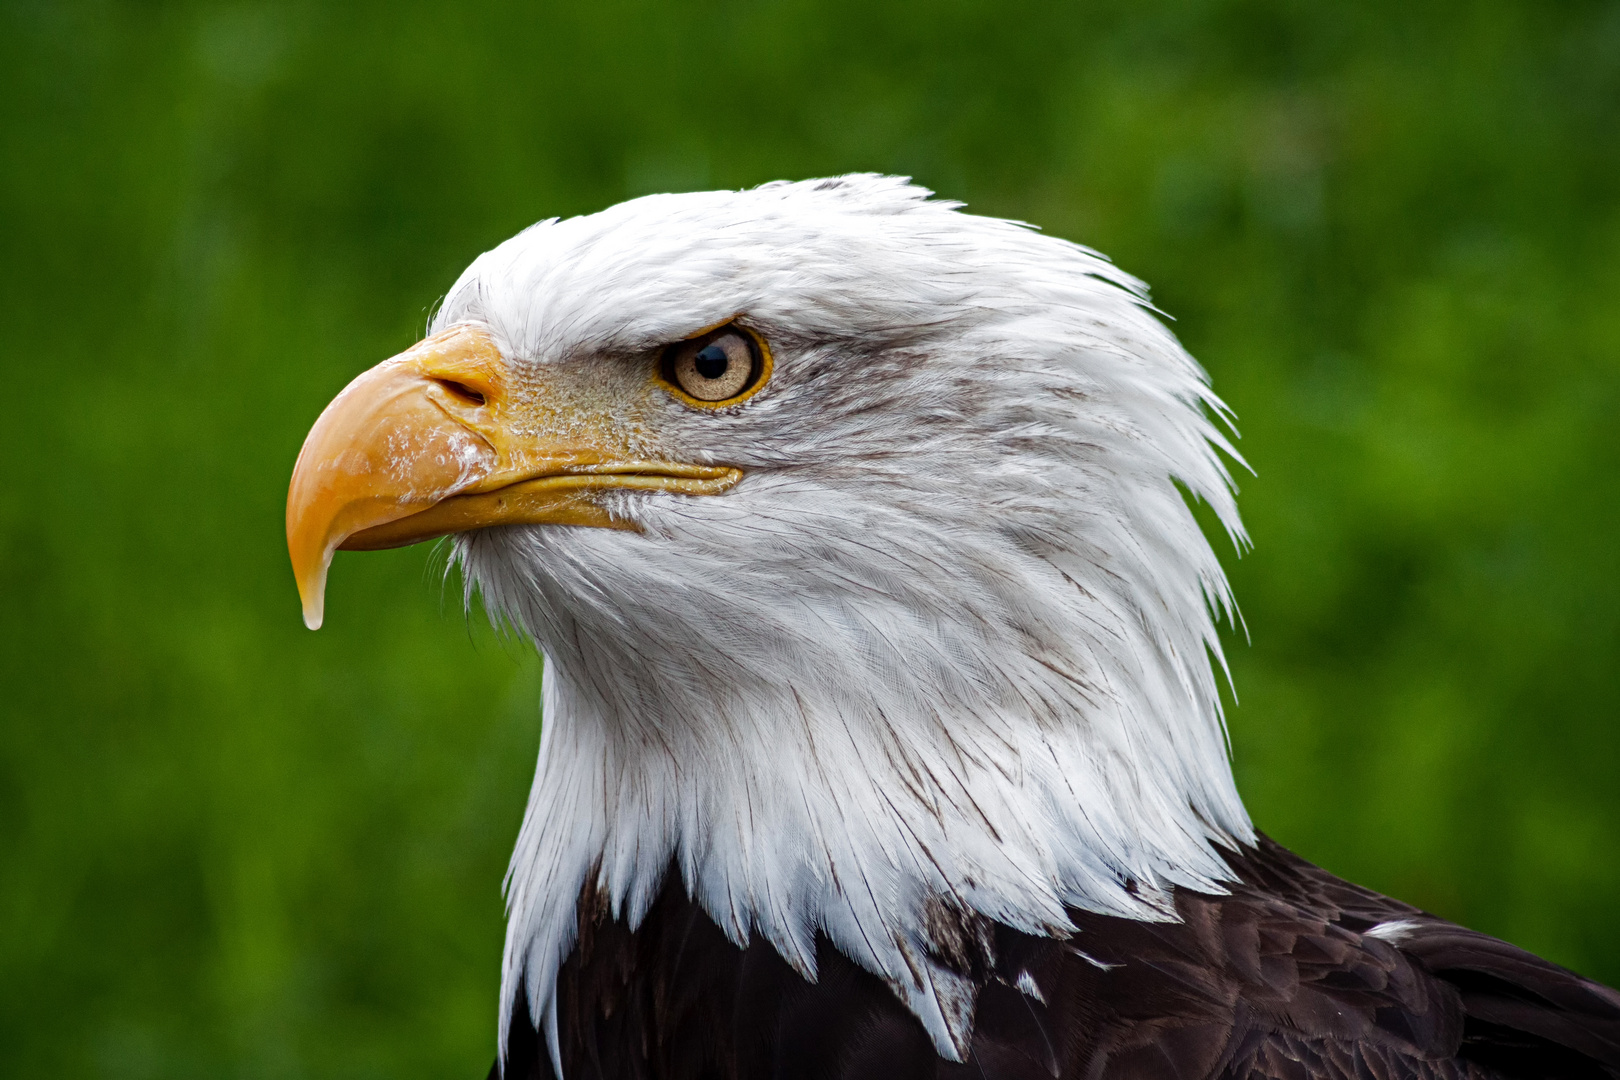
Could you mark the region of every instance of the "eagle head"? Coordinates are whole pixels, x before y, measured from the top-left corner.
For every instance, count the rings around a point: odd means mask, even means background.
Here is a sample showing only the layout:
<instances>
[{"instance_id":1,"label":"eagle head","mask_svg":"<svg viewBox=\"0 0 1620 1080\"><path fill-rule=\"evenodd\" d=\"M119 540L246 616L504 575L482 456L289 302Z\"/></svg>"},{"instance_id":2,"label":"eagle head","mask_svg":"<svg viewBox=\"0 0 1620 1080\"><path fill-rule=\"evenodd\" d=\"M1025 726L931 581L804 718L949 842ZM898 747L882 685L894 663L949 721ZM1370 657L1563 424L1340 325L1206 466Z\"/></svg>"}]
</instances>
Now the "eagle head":
<instances>
[{"instance_id":1,"label":"eagle head","mask_svg":"<svg viewBox=\"0 0 1620 1080\"><path fill-rule=\"evenodd\" d=\"M509 874L504 993L547 1025L557 968L573 944L585 892L634 927L671 874L739 945L760 934L807 978L815 978L817 935L890 983L949 1057L961 1058L990 921L1061 937L1074 909L1165 919L1173 886L1217 891L1228 872L1220 851L1254 839L1229 769L1216 680L1221 651L1214 618L1231 604L1225 578L1186 498L1203 500L1241 543L1216 399L1202 370L1154 315L1141 284L1092 251L1013 222L974 216L899 178L858 175L745 190L647 196L586 217L540 222L475 260L447 294L423 343L357 378L321 415L299 456L288 504L288 537L309 626L320 625L325 571L335 548L382 548L449 534L468 589L544 651L543 726L536 780Z\"/></svg>"}]
</instances>

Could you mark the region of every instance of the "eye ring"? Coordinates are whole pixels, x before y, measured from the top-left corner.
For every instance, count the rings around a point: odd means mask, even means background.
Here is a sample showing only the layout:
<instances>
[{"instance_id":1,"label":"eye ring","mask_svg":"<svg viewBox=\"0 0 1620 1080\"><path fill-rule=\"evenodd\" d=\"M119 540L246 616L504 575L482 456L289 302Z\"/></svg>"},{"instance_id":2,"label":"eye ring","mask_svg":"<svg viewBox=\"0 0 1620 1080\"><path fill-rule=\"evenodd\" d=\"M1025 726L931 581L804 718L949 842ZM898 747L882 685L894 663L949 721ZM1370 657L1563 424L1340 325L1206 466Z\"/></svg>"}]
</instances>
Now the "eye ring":
<instances>
[{"instance_id":1,"label":"eye ring","mask_svg":"<svg viewBox=\"0 0 1620 1080\"><path fill-rule=\"evenodd\" d=\"M740 404L764 386L771 374L773 362L769 347L759 334L732 319L667 346L662 352L657 369L657 379L670 394L690 407L713 410Z\"/></svg>"}]
</instances>

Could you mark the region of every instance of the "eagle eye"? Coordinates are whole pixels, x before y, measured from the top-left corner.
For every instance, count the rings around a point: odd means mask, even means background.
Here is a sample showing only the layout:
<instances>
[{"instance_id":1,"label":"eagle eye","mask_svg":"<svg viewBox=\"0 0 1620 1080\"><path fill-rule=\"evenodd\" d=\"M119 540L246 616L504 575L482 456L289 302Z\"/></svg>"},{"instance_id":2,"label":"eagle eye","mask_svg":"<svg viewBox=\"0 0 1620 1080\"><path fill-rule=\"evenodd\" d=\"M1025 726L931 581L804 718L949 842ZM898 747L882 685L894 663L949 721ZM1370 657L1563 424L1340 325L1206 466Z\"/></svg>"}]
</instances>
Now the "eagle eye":
<instances>
[{"instance_id":1,"label":"eagle eye","mask_svg":"<svg viewBox=\"0 0 1620 1080\"><path fill-rule=\"evenodd\" d=\"M768 373L769 355L762 341L750 331L733 324L728 324L692 338L675 343L665 350L660 367L662 379L690 403L711 407L733 403L761 385Z\"/></svg>"}]
</instances>

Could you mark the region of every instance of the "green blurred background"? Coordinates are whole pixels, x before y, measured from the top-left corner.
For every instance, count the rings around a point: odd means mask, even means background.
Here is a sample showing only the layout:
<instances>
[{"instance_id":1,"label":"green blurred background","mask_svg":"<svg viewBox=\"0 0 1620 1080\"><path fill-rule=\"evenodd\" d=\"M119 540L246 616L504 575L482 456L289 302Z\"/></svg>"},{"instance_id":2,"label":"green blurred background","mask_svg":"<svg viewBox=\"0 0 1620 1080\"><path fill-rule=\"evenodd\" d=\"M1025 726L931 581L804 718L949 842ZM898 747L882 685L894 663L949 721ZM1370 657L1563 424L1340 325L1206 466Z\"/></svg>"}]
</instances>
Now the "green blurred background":
<instances>
[{"instance_id":1,"label":"green blurred background","mask_svg":"<svg viewBox=\"0 0 1620 1080\"><path fill-rule=\"evenodd\" d=\"M909 174L942 193L1097 246L1143 278L1241 419L1252 554L1227 558L1252 638L1229 636L1240 703L1231 716L1239 781L1259 825L1330 869L1620 982L1620 436L1620 6L1613 2L1324 5L1314 0L1054 4L853 2L482 4L131 3L7 0L0 8L0 303L5 397L0 527L0 1075L67 1077L476 1077L494 1050L503 867L525 800L538 734L538 660L465 615L427 547L337 559L323 632L303 631L281 536L285 481L307 425L350 376L416 339L433 304L469 259L539 217L592 211L632 195L869 169Z\"/></svg>"}]
</instances>

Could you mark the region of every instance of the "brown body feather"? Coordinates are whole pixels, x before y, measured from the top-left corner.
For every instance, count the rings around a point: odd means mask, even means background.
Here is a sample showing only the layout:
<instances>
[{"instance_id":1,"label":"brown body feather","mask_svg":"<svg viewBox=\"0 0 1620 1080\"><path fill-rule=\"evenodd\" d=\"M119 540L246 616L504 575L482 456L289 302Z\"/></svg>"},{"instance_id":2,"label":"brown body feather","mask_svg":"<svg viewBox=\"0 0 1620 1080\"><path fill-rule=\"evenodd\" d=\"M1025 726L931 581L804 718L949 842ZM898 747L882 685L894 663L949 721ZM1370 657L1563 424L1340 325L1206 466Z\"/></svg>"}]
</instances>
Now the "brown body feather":
<instances>
[{"instance_id":1,"label":"brown body feather","mask_svg":"<svg viewBox=\"0 0 1620 1080\"><path fill-rule=\"evenodd\" d=\"M685 893L674 875L637 931L597 914L582 918L582 937L559 977L559 1042L568 1080L674 1080L978 1078L989 1080L1204 1080L1208 1078L1620 1078L1620 995L1509 945L1330 876L1264 838L1231 860L1238 878L1229 895L1178 894L1179 923L1149 923L1075 912L1079 934L1063 942L992 926L994 960L963 958L982 980L971 1051L964 1064L940 1059L923 1028L883 983L820 941L818 982L806 982L761 940L739 950ZM510 1080L551 1078L552 1062L520 999L507 1052ZM1366 931L1393 920L1404 922L1393 943Z\"/></svg>"}]
</instances>

